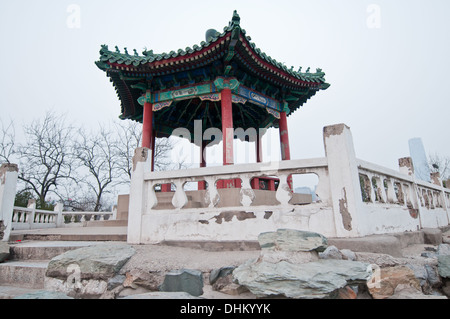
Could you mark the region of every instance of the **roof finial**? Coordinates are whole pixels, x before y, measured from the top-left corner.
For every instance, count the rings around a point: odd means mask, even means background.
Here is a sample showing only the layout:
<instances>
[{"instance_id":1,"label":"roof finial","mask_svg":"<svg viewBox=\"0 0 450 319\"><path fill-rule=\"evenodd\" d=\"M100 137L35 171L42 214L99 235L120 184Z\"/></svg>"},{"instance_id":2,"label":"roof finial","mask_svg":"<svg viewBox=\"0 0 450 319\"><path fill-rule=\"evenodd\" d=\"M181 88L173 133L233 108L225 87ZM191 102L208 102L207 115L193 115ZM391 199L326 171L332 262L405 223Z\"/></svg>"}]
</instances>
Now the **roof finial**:
<instances>
[{"instance_id":1,"label":"roof finial","mask_svg":"<svg viewBox=\"0 0 450 319\"><path fill-rule=\"evenodd\" d=\"M116 53L120 53L120 51L118 47L119 46L115 46Z\"/></svg>"},{"instance_id":2,"label":"roof finial","mask_svg":"<svg viewBox=\"0 0 450 319\"><path fill-rule=\"evenodd\" d=\"M125 46L124 50L126 55L129 55L127 48Z\"/></svg>"},{"instance_id":3,"label":"roof finial","mask_svg":"<svg viewBox=\"0 0 450 319\"><path fill-rule=\"evenodd\" d=\"M237 14L237 10L234 10L232 20L230 23L230 26L233 25L239 26L240 24L240 17L238 13Z\"/></svg>"}]
</instances>

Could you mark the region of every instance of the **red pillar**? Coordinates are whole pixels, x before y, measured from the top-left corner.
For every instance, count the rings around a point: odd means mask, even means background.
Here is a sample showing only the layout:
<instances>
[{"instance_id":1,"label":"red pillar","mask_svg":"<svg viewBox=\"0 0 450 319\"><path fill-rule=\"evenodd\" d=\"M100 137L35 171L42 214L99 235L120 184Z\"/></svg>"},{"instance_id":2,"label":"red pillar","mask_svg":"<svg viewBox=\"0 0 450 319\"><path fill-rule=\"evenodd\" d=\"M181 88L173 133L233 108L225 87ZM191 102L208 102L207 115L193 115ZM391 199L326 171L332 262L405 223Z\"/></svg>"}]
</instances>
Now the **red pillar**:
<instances>
[{"instance_id":1,"label":"red pillar","mask_svg":"<svg viewBox=\"0 0 450 319\"><path fill-rule=\"evenodd\" d=\"M206 141L202 141L200 148L200 167L206 167ZM198 183L198 190L205 190L206 188L206 183L205 181L201 181L199 182Z\"/></svg>"},{"instance_id":2,"label":"red pillar","mask_svg":"<svg viewBox=\"0 0 450 319\"><path fill-rule=\"evenodd\" d=\"M263 161L262 156L262 151L261 136L258 131L257 134L257 136L255 144L256 156L256 161L257 163L261 163ZM256 177L252 179L251 185L253 189L259 189L259 178Z\"/></svg>"},{"instance_id":3,"label":"red pillar","mask_svg":"<svg viewBox=\"0 0 450 319\"><path fill-rule=\"evenodd\" d=\"M233 148L234 132L233 128L232 107L232 103L231 88L224 88L221 92L221 114L222 118L223 154L223 165L231 165L234 163L233 156ZM236 186L234 180L224 180L224 188L233 188Z\"/></svg>"},{"instance_id":4,"label":"red pillar","mask_svg":"<svg viewBox=\"0 0 450 319\"><path fill-rule=\"evenodd\" d=\"M290 154L289 137L288 132L287 121L287 117L286 112L280 112L279 128L280 138L281 154L282 160L289 160L291 159ZM292 191L292 176L289 176L287 182Z\"/></svg>"},{"instance_id":5,"label":"red pillar","mask_svg":"<svg viewBox=\"0 0 450 319\"><path fill-rule=\"evenodd\" d=\"M223 165L229 165L233 164L233 143L234 137L233 128L232 105L231 88L224 88L221 92L221 108L222 124L223 146Z\"/></svg>"},{"instance_id":6,"label":"red pillar","mask_svg":"<svg viewBox=\"0 0 450 319\"><path fill-rule=\"evenodd\" d=\"M281 112L280 115L279 126L280 142L281 150L281 154L282 160L291 160L290 155L289 140L287 123L287 119L286 112Z\"/></svg>"},{"instance_id":7,"label":"red pillar","mask_svg":"<svg viewBox=\"0 0 450 319\"><path fill-rule=\"evenodd\" d=\"M156 141L156 132L153 130L151 141L152 155L152 159L151 170L153 173L154 169L155 159L154 153L155 155Z\"/></svg>"},{"instance_id":8,"label":"red pillar","mask_svg":"<svg viewBox=\"0 0 450 319\"><path fill-rule=\"evenodd\" d=\"M150 149L152 148L151 141L152 143L153 127L153 107L152 103L148 102L144 102L143 119L143 124L142 143L142 147L145 147Z\"/></svg>"}]
</instances>

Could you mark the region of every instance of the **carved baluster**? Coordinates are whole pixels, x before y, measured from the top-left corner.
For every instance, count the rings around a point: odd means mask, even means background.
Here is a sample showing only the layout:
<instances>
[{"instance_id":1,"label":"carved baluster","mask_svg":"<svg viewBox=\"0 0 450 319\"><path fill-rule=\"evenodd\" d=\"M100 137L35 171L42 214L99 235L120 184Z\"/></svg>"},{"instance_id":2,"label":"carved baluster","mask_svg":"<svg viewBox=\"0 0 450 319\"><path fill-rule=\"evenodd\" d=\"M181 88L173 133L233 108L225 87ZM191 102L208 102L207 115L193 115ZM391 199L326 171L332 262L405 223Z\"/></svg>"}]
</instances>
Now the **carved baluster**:
<instances>
[{"instance_id":1,"label":"carved baluster","mask_svg":"<svg viewBox=\"0 0 450 319\"><path fill-rule=\"evenodd\" d=\"M278 176L280 180L277 192L276 193L276 198L280 203L282 205L288 205L292 197L291 190L287 182L288 174L279 174L279 176Z\"/></svg>"},{"instance_id":2,"label":"carved baluster","mask_svg":"<svg viewBox=\"0 0 450 319\"><path fill-rule=\"evenodd\" d=\"M205 194L205 203L208 204L209 209L210 208L216 207L217 203L218 204L220 200L219 192L218 194L216 183L218 179L214 176L206 176L205 179L208 185L208 187Z\"/></svg>"},{"instance_id":3,"label":"carved baluster","mask_svg":"<svg viewBox=\"0 0 450 319\"><path fill-rule=\"evenodd\" d=\"M386 180L387 190L386 194L387 196L387 200L388 202L393 204L398 202L397 196L396 196L394 183L392 179L391 178L387 178Z\"/></svg>"},{"instance_id":4,"label":"carved baluster","mask_svg":"<svg viewBox=\"0 0 450 319\"><path fill-rule=\"evenodd\" d=\"M180 209L185 206L188 202L188 199L186 194L183 188L184 182L183 180L177 180L175 181L176 191L172 199L172 203L174 207Z\"/></svg>"},{"instance_id":5,"label":"carved baluster","mask_svg":"<svg viewBox=\"0 0 450 319\"><path fill-rule=\"evenodd\" d=\"M378 198L381 203L387 203L387 197L386 190L384 186L384 181L380 176L376 176L375 179L377 184L377 188L376 193L377 191Z\"/></svg>"},{"instance_id":6,"label":"carved baluster","mask_svg":"<svg viewBox=\"0 0 450 319\"><path fill-rule=\"evenodd\" d=\"M155 184L150 182L148 182L147 198L147 210L151 210L158 205L158 201L154 187L155 187Z\"/></svg>"},{"instance_id":7,"label":"carved baluster","mask_svg":"<svg viewBox=\"0 0 450 319\"><path fill-rule=\"evenodd\" d=\"M255 198L255 195L250 183L251 177L247 176L242 176L241 178L242 184L241 182L240 199L241 204L245 207L249 207L252 203Z\"/></svg>"}]
</instances>

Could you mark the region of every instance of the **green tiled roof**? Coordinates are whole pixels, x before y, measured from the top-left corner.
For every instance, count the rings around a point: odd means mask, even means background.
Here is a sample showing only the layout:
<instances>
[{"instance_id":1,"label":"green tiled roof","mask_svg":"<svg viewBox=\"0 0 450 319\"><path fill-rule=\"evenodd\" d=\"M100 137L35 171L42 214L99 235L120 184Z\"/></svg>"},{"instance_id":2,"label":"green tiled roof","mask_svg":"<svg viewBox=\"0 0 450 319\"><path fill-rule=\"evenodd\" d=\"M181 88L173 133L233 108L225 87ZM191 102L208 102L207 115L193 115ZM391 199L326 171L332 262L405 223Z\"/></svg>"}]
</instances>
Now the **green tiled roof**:
<instances>
[{"instance_id":1,"label":"green tiled roof","mask_svg":"<svg viewBox=\"0 0 450 319\"><path fill-rule=\"evenodd\" d=\"M151 50L145 49L140 56L135 49L131 55L125 47L123 54L116 45L115 51L110 51L107 45L102 45L100 52L100 61L96 62L100 69L108 69L107 62L112 63L137 67L150 64L156 61L169 60L174 58L187 56L200 51L218 42L231 32L239 32L244 35L250 46L259 57L268 63L275 67L300 80L308 82L324 83L323 89L328 87L324 79L325 74L322 70L318 68L315 73L311 73L309 67L305 72L301 72L301 66L296 72L293 67L289 68L284 64L279 62L256 47L255 43L249 41L252 39L246 35L246 31L240 27L240 18L236 11L235 11L229 25L224 28L222 33L217 32L212 36L207 39L209 41L202 41L200 45L196 45L175 51L159 53L155 53Z\"/></svg>"},{"instance_id":2,"label":"green tiled roof","mask_svg":"<svg viewBox=\"0 0 450 319\"><path fill-rule=\"evenodd\" d=\"M206 32L206 40L197 45L165 53L157 53L146 49L140 54L134 49L131 55L126 47L122 53L117 46L111 51L106 44L101 46L99 61L94 63L107 74L115 88L122 107L120 118L142 121L143 108L141 103L145 92L150 90L152 102L157 109L154 115L155 129L164 136L170 135L172 130L178 127L192 128L194 119L203 119L207 127L221 127L220 103L217 99L217 79L231 78L240 85L234 90L233 113L233 120L237 127L248 128L278 126L279 112L284 111L292 113L305 103L320 90L328 89L329 85L325 80L325 74L320 68L311 73L309 68L304 72L287 67L261 51L241 27L239 14L235 11L229 24L220 32L211 29ZM194 87L199 90L197 94L174 98L172 94ZM259 100L251 97L256 96Z\"/></svg>"}]
</instances>

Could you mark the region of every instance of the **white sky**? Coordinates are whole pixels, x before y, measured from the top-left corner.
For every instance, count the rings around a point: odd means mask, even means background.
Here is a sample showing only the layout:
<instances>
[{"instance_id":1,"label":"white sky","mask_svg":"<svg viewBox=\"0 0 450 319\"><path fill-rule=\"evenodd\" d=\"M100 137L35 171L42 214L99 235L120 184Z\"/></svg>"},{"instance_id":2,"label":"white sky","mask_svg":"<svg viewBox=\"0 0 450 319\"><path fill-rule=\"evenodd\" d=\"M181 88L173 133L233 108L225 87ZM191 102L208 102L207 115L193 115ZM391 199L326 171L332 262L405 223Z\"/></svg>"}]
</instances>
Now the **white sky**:
<instances>
[{"instance_id":1,"label":"white sky","mask_svg":"<svg viewBox=\"0 0 450 319\"><path fill-rule=\"evenodd\" d=\"M319 93L288 118L292 159L324 157L322 130L325 125L344 123L351 127L358 158L396 169L399 157L409 156L408 139L421 136L428 155L436 153L450 157L449 139L450 133L449 89L450 85L450 24L449 19L450 1L446 0L338 0L295 1L273 0L184 1L102 0L46 0L10 1L0 0L0 115L3 122L13 119L17 128L51 109L66 114L68 119L95 128L98 124L117 118L120 112L120 104L113 87L104 73L93 64L99 57L100 44L107 44L111 50L117 45L122 51L125 46L131 54L135 48L141 54L144 47L160 52L182 49L203 42L206 29L213 28L221 32L231 19L233 10L237 10L241 18L241 25L260 49L273 58L295 68L322 68L331 87ZM67 11L72 3L79 7L80 28L70 28L71 13ZM371 4L380 9L379 29L367 23L374 15ZM279 157L279 149L272 152Z\"/></svg>"}]
</instances>

